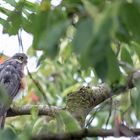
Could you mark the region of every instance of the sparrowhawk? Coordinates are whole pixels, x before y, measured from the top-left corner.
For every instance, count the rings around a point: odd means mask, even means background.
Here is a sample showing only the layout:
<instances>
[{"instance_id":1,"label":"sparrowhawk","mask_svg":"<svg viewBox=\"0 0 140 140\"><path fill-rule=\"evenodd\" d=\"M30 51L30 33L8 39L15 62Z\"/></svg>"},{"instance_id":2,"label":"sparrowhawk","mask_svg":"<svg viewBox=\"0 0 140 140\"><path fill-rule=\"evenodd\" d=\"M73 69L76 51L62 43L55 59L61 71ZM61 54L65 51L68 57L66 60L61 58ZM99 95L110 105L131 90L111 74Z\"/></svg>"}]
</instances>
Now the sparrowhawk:
<instances>
[{"instance_id":1,"label":"sparrowhawk","mask_svg":"<svg viewBox=\"0 0 140 140\"><path fill-rule=\"evenodd\" d=\"M3 128L4 126L5 119L8 108L9 109L13 99L17 94L23 86L22 80L24 76L24 67L27 63L27 56L23 53L16 53L15 55L4 62L5 63L0 64L0 89L4 89L2 90L0 90L0 98L4 95L7 98L2 97L2 99L0 99L0 124L0 128ZM4 101L2 100L7 99L9 100Z\"/></svg>"}]
</instances>

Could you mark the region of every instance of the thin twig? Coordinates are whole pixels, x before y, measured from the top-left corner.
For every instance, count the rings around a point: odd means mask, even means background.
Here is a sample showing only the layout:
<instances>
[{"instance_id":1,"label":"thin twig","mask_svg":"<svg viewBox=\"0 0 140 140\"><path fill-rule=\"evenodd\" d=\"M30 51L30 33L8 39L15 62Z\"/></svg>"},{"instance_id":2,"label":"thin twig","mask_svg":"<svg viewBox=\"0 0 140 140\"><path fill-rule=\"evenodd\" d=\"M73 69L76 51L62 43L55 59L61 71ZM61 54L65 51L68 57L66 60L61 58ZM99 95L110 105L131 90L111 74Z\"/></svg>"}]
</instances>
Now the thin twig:
<instances>
[{"instance_id":1,"label":"thin twig","mask_svg":"<svg viewBox=\"0 0 140 140\"><path fill-rule=\"evenodd\" d=\"M45 101L46 101L49 106L50 106L49 102L46 96L46 94L39 83L39 82L34 79L27 66L27 71L30 78L36 86L40 92L41 92L43 96ZM23 46L21 32L22 34L22 29L20 29L18 33L18 37L19 47L21 47L22 51L23 53L24 51L24 47Z\"/></svg>"},{"instance_id":2,"label":"thin twig","mask_svg":"<svg viewBox=\"0 0 140 140\"><path fill-rule=\"evenodd\" d=\"M119 65L125 68L126 68L132 72L136 72L138 70L136 69L126 62L122 61L119 61Z\"/></svg>"},{"instance_id":3,"label":"thin twig","mask_svg":"<svg viewBox=\"0 0 140 140\"><path fill-rule=\"evenodd\" d=\"M87 122L85 127L87 128L92 122L94 120L95 116L99 109L100 108L97 108L92 115L92 117L91 115Z\"/></svg>"},{"instance_id":4,"label":"thin twig","mask_svg":"<svg viewBox=\"0 0 140 140\"><path fill-rule=\"evenodd\" d=\"M27 71L30 78L33 82L34 84L41 93L42 94L45 101L47 102L48 106L50 106L50 104L47 97L46 98L46 94L42 88L39 82L33 78L33 77L28 68L27 66Z\"/></svg>"},{"instance_id":5,"label":"thin twig","mask_svg":"<svg viewBox=\"0 0 140 140\"><path fill-rule=\"evenodd\" d=\"M94 119L97 112L102 110L105 106L103 103L102 106L98 107L93 113L92 115L88 120L86 124L86 128L87 127L91 124Z\"/></svg>"},{"instance_id":6,"label":"thin twig","mask_svg":"<svg viewBox=\"0 0 140 140\"><path fill-rule=\"evenodd\" d=\"M105 129L107 129L107 126L109 122L112 112L112 102L113 100L111 96L110 101L110 106L109 113L106 123Z\"/></svg>"},{"instance_id":7,"label":"thin twig","mask_svg":"<svg viewBox=\"0 0 140 140\"><path fill-rule=\"evenodd\" d=\"M18 36L19 47L23 50L21 51L24 52L24 47L23 46L21 32L22 34L22 29L19 29ZM19 49L19 51L20 51L20 50Z\"/></svg>"},{"instance_id":8,"label":"thin twig","mask_svg":"<svg viewBox=\"0 0 140 140\"><path fill-rule=\"evenodd\" d=\"M126 110L122 112L122 120L124 120L124 117L126 113L130 110L132 106L132 104L131 97L132 99L131 95L132 97L131 93L131 89L129 93L130 103Z\"/></svg>"},{"instance_id":9,"label":"thin twig","mask_svg":"<svg viewBox=\"0 0 140 140\"><path fill-rule=\"evenodd\" d=\"M117 51L116 52L116 56L118 56L120 51L120 47L121 45L119 41L116 41L116 45Z\"/></svg>"}]
</instances>

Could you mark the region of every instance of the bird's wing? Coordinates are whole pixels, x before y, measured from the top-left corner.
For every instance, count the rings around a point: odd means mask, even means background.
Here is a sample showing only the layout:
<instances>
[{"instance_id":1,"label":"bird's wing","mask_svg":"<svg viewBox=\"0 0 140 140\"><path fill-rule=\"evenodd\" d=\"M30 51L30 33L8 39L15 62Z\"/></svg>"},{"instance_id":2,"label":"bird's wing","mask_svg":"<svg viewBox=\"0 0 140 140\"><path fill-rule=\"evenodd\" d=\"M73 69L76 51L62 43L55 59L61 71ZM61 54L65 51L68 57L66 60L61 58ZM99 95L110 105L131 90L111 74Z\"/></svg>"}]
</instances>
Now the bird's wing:
<instances>
[{"instance_id":1,"label":"bird's wing","mask_svg":"<svg viewBox=\"0 0 140 140\"><path fill-rule=\"evenodd\" d=\"M6 63L7 64L2 63L4 64L0 65L0 86L2 86L2 88L3 88L5 92L3 92L5 97L2 97L2 99L6 99L6 101L1 101L0 99L0 115L4 115L7 110L10 106L12 100L17 94L20 88L20 77L14 66ZM1 94L0 92L1 96L3 96L2 93ZM8 99L10 100L7 100Z\"/></svg>"}]
</instances>

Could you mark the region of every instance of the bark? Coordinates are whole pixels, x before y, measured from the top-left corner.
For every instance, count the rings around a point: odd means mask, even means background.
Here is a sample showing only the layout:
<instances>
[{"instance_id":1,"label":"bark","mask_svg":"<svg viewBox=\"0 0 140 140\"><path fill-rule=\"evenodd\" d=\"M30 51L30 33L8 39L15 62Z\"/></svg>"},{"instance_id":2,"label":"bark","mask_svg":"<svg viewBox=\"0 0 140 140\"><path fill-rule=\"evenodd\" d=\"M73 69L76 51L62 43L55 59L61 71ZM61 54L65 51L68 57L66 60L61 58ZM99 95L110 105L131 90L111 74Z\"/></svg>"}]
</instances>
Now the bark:
<instances>
[{"instance_id":1,"label":"bark","mask_svg":"<svg viewBox=\"0 0 140 140\"><path fill-rule=\"evenodd\" d=\"M32 140L77 140L87 137L103 137L114 136L114 130L112 129L107 130L105 129L95 129L91 128L93 129L85 129L77 131L78 132L68 133L55 134L49 135L42 135L34 136L33 135ZM135 137L140 135L140 129L130 129L134 134L136 136L131 135L133 136L128 135L130 136L127 136L123 133L119 133L121 134L117 137L125 136L126 137Z\"/></svg>"}]
</instances>

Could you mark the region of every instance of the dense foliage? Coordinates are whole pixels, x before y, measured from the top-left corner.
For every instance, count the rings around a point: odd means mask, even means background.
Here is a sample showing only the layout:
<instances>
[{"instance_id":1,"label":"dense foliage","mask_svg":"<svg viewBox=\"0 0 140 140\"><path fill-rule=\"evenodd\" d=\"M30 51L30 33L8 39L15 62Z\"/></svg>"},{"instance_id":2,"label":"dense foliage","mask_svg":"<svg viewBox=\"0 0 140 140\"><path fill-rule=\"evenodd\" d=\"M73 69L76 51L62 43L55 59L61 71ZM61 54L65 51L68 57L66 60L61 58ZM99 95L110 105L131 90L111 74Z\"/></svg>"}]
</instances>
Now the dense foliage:
<instances>
[{"instance_id":1,"label":"dense foliage","mask_svg":"<svg viewBox=\"0 0 140 140\"><path fill-rule=\"evenodd\" d=\"M119 86L127 82L126 76L139 69L140 51L140 0L62 0L58 6L53 6L49 0L43 0L37 3L33 3L26 0L14 1L16 0L5 0L4 4L0 5L0 13L4 15L7 18L0 18L0 23L3 27L3 33L7 33L10 35L17 35L22 29L33 36L33 41L27 53L30 58L35 57L37 60L37 70L31 74L40 84L46 94L48 100L51 105L61 106L61 107L65 106L66 94L77 89L82 85L88 85L92 86L104 82L108 83L111 87ZM72 119L68 114L63 113L55 119L51 119L47 117L38 117L36 108L32 108L31 116L24 116L9 118L7 120L6 130L1 132L1 134L5 140L17 138L23 140L27 139L31 134L63 132L79 129L74 120L72 124L67 122ZM119 115L127 124L134 127L138 127L139 124L140 114L139 110L140 104L139 100L140 96L139 88L131 90L126 94L114 97L112 106L110 102L106 102L94 109L87 118L87 127L91 127L95 126L99 128L105 127L109 112L111 106L112 114L110 118L108 126L113 128L115 116ZM29 76L26 77L28 88L24 97L15 103L20 106L27 104L47 104L46 100L44 100L43 96ZM4 6L6 4L11 5L9 9ZM91 122L88 120L90 118Z\"/></svg>"}]
</instances>

